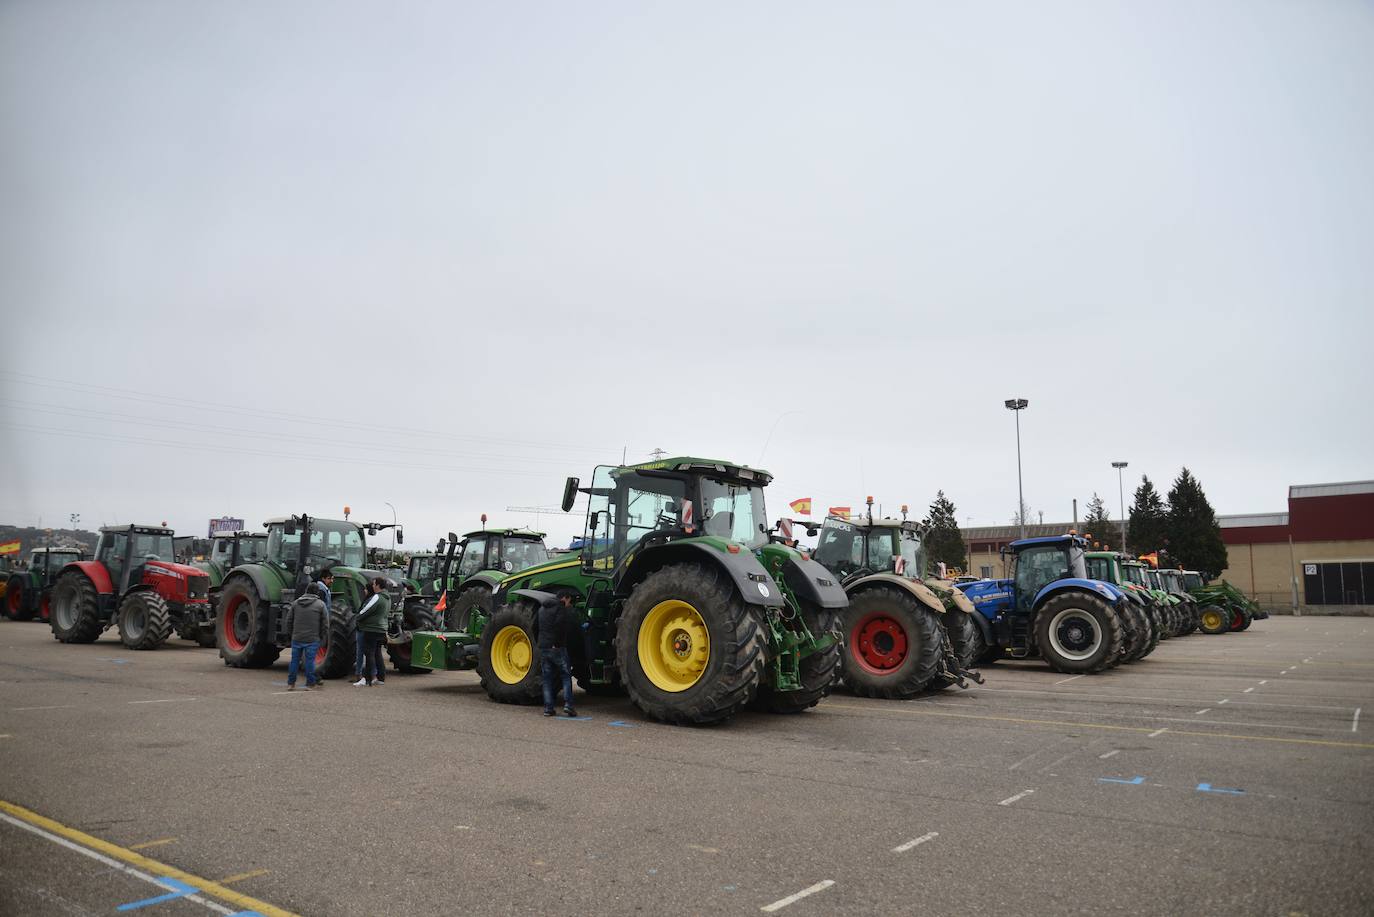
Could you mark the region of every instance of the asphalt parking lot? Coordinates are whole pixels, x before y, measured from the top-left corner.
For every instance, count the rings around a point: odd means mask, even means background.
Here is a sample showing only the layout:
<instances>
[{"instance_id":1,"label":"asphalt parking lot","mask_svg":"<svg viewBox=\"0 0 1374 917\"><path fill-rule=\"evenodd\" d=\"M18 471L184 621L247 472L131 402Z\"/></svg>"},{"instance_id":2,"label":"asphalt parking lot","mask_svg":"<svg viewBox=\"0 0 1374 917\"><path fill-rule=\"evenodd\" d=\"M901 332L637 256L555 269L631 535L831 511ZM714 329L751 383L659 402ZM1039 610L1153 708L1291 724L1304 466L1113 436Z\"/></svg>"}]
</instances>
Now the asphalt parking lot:
<instances>
[{"instance_id":1,"label":"asphalt parking lot","mask_svg":"<svg viewBox=\"0 0 1374 917\"><path fill-rule=\"evenodd\" d=\"M1374 624L1364 619L1270 618L1239 634L1171 639L1145 661L1097 676L1069 678L1027 661L986 667L987 685L906 702L873 701L838 693L801 717L746 714L716 729L675 728L646 721L623 699L584 698L576 721L490 703L469 672L390 677L385 688L364 690L334 680L322 691L285 693L285 662L261 671L227 670L214 652L175 640L154 653L126 652L111 634L90 646L62 646L38 623L0 623L0 914L384 914L889 914L1368 914L1374 912L1374 881L1370 872L1374 743L1359 715L1374 704Z\"/></svg>"}]
</instances>

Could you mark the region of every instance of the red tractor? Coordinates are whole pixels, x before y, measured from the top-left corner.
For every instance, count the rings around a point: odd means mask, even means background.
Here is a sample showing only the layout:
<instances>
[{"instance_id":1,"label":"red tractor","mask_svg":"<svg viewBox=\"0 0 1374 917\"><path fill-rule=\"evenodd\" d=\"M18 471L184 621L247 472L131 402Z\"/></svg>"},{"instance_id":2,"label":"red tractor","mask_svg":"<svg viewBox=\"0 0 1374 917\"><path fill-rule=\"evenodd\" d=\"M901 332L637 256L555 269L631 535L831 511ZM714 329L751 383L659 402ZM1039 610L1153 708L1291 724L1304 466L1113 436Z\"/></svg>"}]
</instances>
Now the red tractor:
<instances>
[{"instance_id":1,"label":"red tractor","mask_svg":"<svg viewBox=\"0 0 1374 917\"><path fill-rule=\"evenodd\" d=\"M132 649L154 649L164 643L174 629L183 637L205 644L207 635L213 646L214 628L208 598L209 577L201 569L176 563L172 529L155 525L102 526L94 558L67 564L58 576L50 598L50 623L55 639L65 643L87 643L95 641L104 629L117 625L122 643Z\"/></svg>"}]
</instances>

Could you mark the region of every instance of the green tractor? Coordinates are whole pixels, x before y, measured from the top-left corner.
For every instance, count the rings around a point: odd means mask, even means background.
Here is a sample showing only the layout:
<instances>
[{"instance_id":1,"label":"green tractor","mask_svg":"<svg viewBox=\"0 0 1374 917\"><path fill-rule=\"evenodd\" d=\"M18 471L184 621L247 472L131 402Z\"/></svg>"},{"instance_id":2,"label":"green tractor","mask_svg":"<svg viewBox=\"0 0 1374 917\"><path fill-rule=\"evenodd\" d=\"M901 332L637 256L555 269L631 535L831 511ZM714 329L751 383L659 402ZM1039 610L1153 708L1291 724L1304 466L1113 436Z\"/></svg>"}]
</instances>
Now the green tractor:
<instances>
[{"instance_id":1,"label":"green tractor","mask_svg":"<svg viewBox=\"0 0 1374 917\"><path fill-rule=\"evenodd\" d=\"M1205 633L1214 633L1242 631L1248 629L1252 622L1266 616L1256 603L1251 600L1240 590L1226 581L1208 584L1199 572L1184 570L1183 574L1184 586L1201 606L1201 630ZM1213 615L1220 614L1224 619L1224 628L1208 614Z\"/></svg>"},{"instance_id":2,"label":"green tractor","mask_svg":"<svg viewBox=\"0 0 1374 917\"><path fill-rule=\"evenodd\" d=\"M1151 615L1158 629L1158 638L1161 642L1174 636L1176 625L1176 614L1175 607L1180 601L1165 591L1156 588L1151 584L1150 568L1143 562L1129 555L1120 555L1119 567L1126 585L1133 588L1146 599L1151 608Z\"/></svg>"},{"instance_id":3,"label":"green tractor","mask_svg":"<svg viewBox=\"0 0 1374 917\"><path fill-rule=\"evenodd\" d=\"M1129 556L1108 550L1086 552L1085 556L1088 578L1097 581L1107 582L1119 587L1128 600L1120 606L1123 633L1121 662L1131 663L1144 658L1154 651L1161 639L1164 624L1158 614L1157 603L1144 588L1134 581L1125 566Z\"/></svg>"},{"instance_id":4,"label":"green tractor","mask_svg":"<svg viewBox=\"0 0 1374 917\"><path fill-rule=\"evenodd\" d=\"M406 600L410 601L416 596L436 601L443 591L440 584L439 569L443 558L437 551L414 551L410 556L402 581L406 594Z\"/></svg>"},{"instance_id":5,"label":"green tractor","mask_svg":"<svg viewBox=\"0 0 1374 917\"><path fill-rule=\"evenodd\" d=\"M536 653L539 603L569 595L580 620L582 639L569 650L580 687L592 693L626 692L638 708L655 719L682 725L722 722L749 704L774 712L796 713L813 706L828 692L839 672L840 644L837 614L849 601L833 574L798 550L769 536L762 490L772 478L767 472L720 460L680 457L631 466L599 466L587 488L576 478L567 479L562 506L568 512L580 491L589 497L582 551L506 576L494 590L492 614L473 606L465 630L415 634L413 659L435 668L476 669L489 698L502 703L538 704L542 687Z\"/></svg>"},{"instance_id":6,"label":"green tractor","mask_svg":"<svg viewBox=\"0 0 1374 917\"><path fill-rule=\"evenodd\" d=\"M225 577L233 568L246 564L262 561L266 557L267 533L254 533L246 531L217 533L210 541L205 560L192 562L191 565L205 572L210 579L209 598L212 614L216 614ZM217 646L217 632L211 631L205 646Z\"/></svg>"},{"instance_id":7,"label":"green tractor","mask_svg":"<svg viewBox=\"0 0 1374 917\"><path fill-rule=\"evenodd\" d=\"M873 519L871 497L867 518L856 521L828 515L818 529L808 524L808 533L819 537L813 558L840 579L850 604L841 615L841 631L845 639L842 661L843 679L851 691L862 696L907 699L926 691L956 684L966 688L965 676L982 683L983 678L972 671L990 645L979 626L972 603L950 584L927 577L927 556L919 523L902 519Z\"/></svg>"},{"instance_id":8,"label":"green tractor","mask_svg":"<svg viewBox=\"0 0 1374 917\"><path fill-rule=\"evenodd\" d=\"M328 632L317 654L316 665L321 677L342 677L353 672L355 660L355 616L368 594L368 583L383 573L365 568L366 537L393 525L322 519L305 515L272 518L266 522L266 543L261 557L233 567L223 578L214 626L220 655L228 667L255 668L270 666L291 640L284 626L287 607L326 569L334 574ZM390 591L394 611L402 608L402 586L392 579ZM398 526L397 541L404 542Z\"/></svg>"},{"instance_id":9,"label":"green tractor","mask_svg":"<svg viewBox=\"0 0 1374 917\"><path fill-rule=\"evenodd\" d=\"M1151 571L1154 581L1159 588L1178 599L1176 607L1179 619L1175 636L1184 636L1192 634L1200 628L1202 624L1199 603L1185 588L1181 571L1174 569L1158 568Z\"/></svg>"},{"instance_id":10,"label":"green tractor","mask_svg":"<svg viewBox=\"0 0 1374 917\"><path fill-rule=\"evenodd\" d=\"M503 579L527 569L547 564L550 560L543 533L521 528L484 528L466 534L459 541L451 532L445 549L442 541L437 549L446 551L438 572L447 593L440 596L445 629L466 632L475 614L489 618L494 611L493 596Z\"/></svg>"},{"instance_id":11,"label":"green tractor","mask_svg":"<svg viewBox=\"0 0 1374 917\"><path fill-rule=\"evenodd\" d=\"M44 547L31 550L27 570L12 569L7 576L3 595L5 616L14 621L32 620L36 617L43 622L48 622L51 591L59 573L66 564L89 560L90 554L82 548L55 547Z\"/></svg>"}]
</instances>

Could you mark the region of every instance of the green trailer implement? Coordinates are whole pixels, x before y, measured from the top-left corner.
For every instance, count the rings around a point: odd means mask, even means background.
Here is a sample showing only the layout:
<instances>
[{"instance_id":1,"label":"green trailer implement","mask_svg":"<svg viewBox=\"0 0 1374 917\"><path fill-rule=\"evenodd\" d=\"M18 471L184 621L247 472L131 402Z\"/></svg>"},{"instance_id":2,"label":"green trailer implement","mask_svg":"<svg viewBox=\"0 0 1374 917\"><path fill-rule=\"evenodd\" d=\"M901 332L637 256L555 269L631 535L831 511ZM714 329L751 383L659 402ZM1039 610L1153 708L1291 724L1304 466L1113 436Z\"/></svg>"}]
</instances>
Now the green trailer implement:
<instances>
[{"instance_id":1,"label":"green trailer implement","mask_svg":"<svg viewBox=\"0 0 1374 917\"><path fill-rule=\"evenodd\" d=\"M509 575L496 585L491 614L474 606L463 630L416 634L412 657L416 665L476 670L489 697L503 703L534 704L541 699L536 651L538 605L567 594L575 607L583 636L569 648L575 676L584 690L595 693L624 691L648 716L671 723L700 724L723 721L750 704L775 712L799 712L814 705L828 692L838 673L840 640L836 614L849 603L834 575L799 551L768 536L763 490L772 478L767 472L720 460L680 457L632 466L599 466L587 488L575 477L566 482L562 508L570 510L579 491L589 497L582 551Z\"/></svg>"},{"instance_id":2,"label":"green trailer implement","mask_svg":"<svg viewBox=\"0 0 1374 917\"><path fill-rule=\"evenodd\" d=\"M233 567L225 576L219 594L215 628L221 658L230 667L259 668L272 664L291 639L284 626L286 609L325 569L333 573L329 629L316 657L317 669L322 677L333 678L352 674L355 666L355 617L368 593L368 581L385 574L365 567L366 537L392 525L378 523L363 525L348 521L323 519L303 514L269 519L266 523L266 544L262 557ZM403 631L397 618L403 604L401 583L389 579L393 610L393 639L401 640ZM397 540L404 541L398 528Z\"/></svg>"},{"instance_id":3,"label":"green trailer implement","mask_svg":"<svg viewBox=\"0 0 1374 917\"><path fill-rule=\"evenodd\" d=\"M67 564L89 559L89 552L81 548L53 547L44 547L31 550L26 570L11 569L6 579L3 597L5 616L14 622L37 619L45 622L49 620L49 607L51 591L58 575Z\"/></svg>"},{"instance_id":4,"label":"green trailer implement","mask_svg":"<svg viewBox=\"0 0 1374 917\"><path fill-rule=\"evenodd\" d=\"M1202 614L1205 620L1202 628L1204 632L1232 632L1247 630L1252 622L1265 616L1259 605L1251 600L1240 590L1226 581L1209 584L1205 582L1201 574L1195 571L1183 571L1184 586L1203 609ZM1219 624L1208 619L1208 609L1223 615L1224 621ZM1209 624L1220 629L1208 631Z\"/></svg>"}]
</instances>

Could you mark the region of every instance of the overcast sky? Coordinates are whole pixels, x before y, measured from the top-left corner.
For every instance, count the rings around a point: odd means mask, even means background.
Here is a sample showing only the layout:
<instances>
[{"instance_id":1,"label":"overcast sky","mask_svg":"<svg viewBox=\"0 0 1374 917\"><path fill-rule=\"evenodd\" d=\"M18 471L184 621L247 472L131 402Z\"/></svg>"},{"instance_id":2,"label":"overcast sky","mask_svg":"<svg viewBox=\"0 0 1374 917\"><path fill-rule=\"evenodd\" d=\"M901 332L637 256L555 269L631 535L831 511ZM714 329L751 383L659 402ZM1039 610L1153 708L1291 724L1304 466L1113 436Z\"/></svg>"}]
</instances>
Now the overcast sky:
<instances>
[{"instance_id":1,"label":"overcast sky","mask_svg":"<svg viewBox=\"0 0 1374 917\"><path fill-rule=\"evenodd\" d=\"M447 530L535 521L509 506L556 506L565 476L661 449L762 465L774 472L770 516L801 495L828 504L926 505L942 487L964 524L1006 524L1016 509L1016 450L1008 396L1029 398L1021 432L1027 503L1058 521L1097 491L1117 506L1116 460L1129 460L1127 492L1146 472L1165 490L1184 464L1197 475L1220 514L1284 510L1288 484L1374 478L1374 317L1374 6L1366 2L648 3L8 2L0 4L0 442L0 521L18 524L166 520L189 534L223 513L259 521L287 511L390 521L392 503L417 547ZM583 522L560 513L539 520L563 544Z\"/></svg>"}]
</instances>

